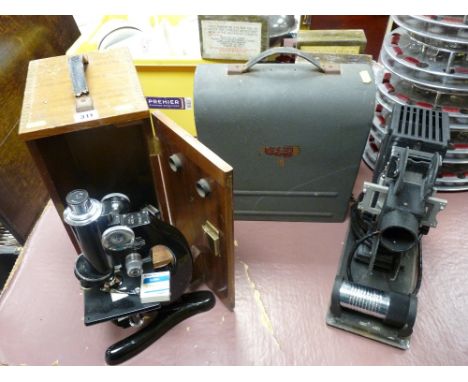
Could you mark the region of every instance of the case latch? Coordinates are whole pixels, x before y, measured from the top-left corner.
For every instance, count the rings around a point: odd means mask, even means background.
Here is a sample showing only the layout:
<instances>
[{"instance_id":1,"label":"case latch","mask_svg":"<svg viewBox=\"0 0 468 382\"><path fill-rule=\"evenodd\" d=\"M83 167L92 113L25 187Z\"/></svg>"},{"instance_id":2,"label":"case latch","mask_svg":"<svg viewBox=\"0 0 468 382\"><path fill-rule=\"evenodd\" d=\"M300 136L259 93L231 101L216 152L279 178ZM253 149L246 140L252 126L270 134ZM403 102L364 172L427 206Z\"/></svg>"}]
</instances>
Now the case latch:
<instances>
[{"instance_id":1,"label":"case latch","mask_svg":"<svg viewBox=\"0 0 468 382\"><path fill-rule=\"evenodd\" d=\"M221 256L220 250L219 235L219 231L212 223L207 220L205 224L202 225L202 228L208 240L210 248L215 256Z\"/></svg>"}]
</instances>

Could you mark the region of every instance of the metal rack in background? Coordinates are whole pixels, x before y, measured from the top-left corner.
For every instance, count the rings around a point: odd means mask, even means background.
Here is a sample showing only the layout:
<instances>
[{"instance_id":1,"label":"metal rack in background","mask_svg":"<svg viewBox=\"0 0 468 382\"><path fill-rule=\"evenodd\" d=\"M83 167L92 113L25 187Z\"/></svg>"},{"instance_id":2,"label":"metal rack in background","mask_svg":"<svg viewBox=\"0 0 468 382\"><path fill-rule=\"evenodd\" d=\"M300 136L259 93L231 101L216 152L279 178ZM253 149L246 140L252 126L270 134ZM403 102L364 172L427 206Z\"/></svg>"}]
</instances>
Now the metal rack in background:
<instances>
[{"instance_id":1,"label":"metal rack in background","mask_svg":"<svg viewBox=\"0 0 468 382\"><path fill-rule=\"evenodd\" d=\"M9 254L18 255L21 250L21 246L15 238L5 226L4 226L0 220L0 255L5 254Z\"/></svg>"},{"instance_id":2,"label":"metal rack in background","mask_svg":"<svg viewBox=\"0 0 468 382\"><path fill-rule=\"evenodd\" d=\"M14 266L18 258L22 248L20 244L4 225L0 222L0 293L2 292L5 285L9 277L10 273Z\"/></svg>"},{"instance_id":3,"label":"metal rack in background","mask_svg":"<svg viewBox=\"0 0 468 382\"><path fill-rule=\"evenodd\" d=\"M445 158L436 183L436 188L441 191L461 191L468 190L468 16L393 16L393 21L400 26L385 37L379 59L384 69L376 73L377 91L375 112L372 127L364 153L363 158L367 165L373 169L376 162L381 142L387 129L392 108L395 103L445 111L449 114L452 145Z\"/></svg>"}]
</instances>

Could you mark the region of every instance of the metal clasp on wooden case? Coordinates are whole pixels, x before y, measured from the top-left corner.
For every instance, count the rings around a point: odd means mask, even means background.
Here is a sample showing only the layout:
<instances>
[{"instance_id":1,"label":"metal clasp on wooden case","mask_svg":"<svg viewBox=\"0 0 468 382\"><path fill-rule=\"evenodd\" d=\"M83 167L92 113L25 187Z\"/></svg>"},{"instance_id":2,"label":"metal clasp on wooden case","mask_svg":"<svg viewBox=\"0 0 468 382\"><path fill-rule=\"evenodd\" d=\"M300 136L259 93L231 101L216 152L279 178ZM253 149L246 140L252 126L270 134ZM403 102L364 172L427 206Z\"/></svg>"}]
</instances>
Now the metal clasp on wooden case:
<instances>
[{"instance_id":1,"label":"metal clasp on wooden case","mask_svg":"<svg viewBox=\"0 0 468 382\"><path fill-rule=\"evenodd\" d=\"M202 228L208 240L209 244L211 250L215 256L221 256L220 249L219 231L212 223L207 220L205 224L202 225Z\"/></svg>"}]
</instances>

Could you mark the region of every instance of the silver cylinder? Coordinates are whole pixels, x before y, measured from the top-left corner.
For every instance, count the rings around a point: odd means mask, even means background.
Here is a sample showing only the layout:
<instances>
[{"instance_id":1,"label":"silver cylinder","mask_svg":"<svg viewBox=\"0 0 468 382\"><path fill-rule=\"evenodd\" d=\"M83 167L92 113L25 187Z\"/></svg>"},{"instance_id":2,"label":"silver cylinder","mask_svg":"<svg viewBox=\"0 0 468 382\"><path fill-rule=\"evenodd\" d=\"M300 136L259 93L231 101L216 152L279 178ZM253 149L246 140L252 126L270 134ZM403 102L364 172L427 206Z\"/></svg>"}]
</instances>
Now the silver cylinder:
<instances>
[{"instance_id":1,"label":"silver cylinder","mask_svg":"<svg viewBox=\"0 0 468 382\"><path fill-rule=\"evenodd\" d=\"M390 303L390 296L382 291L372 288L344 281L343 281L339 290L339 301L341 306L359 312L382 319L386 318L389 311Z\"/></svg>"},{"instance_id":2,"label":"silver cylinder","mask_svg":"<svg viewBox=\"0 0 468 382\"><path fill-rule=\"evenodd\" d=\"M143 262L139 253L134 252L129 254L125 257L125 264L127 275L130 277L140 277L143 272Z\"/></svg>"},{"instance_id":3,"label":"silver cylinder","mask_svg":"<svg viewBox=\"0 0 468 382\"><path fill-rule=\"evenodd\" d=\"M71 192L67 195L66 200L67 204L73 213L73 214L78 216L88 214L92 207L91 201L89 198L88 192L85 190L79 189Z\"/></svg>"}]
</instances>

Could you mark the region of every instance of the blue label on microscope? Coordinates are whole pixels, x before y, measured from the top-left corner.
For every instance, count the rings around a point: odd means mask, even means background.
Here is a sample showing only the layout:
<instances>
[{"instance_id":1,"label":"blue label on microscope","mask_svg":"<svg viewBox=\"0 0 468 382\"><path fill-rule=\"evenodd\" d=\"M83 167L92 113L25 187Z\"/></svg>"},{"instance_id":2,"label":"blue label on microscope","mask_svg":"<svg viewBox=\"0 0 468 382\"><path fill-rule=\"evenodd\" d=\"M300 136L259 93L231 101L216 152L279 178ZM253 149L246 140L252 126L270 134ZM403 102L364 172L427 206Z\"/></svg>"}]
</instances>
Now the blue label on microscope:
<instances>
[{"instance_id":1,"label":"blue label on microscope","mask_svg":"<svg viewBox=\"0 0 468 382\"><path fill-rule=\"evenodd\" d=\"M144 278L143 283L146 284L159 282L164 281L169 281L169 274L164 274L162 275L158 275Z\"/></svg>"}]
</instances>

